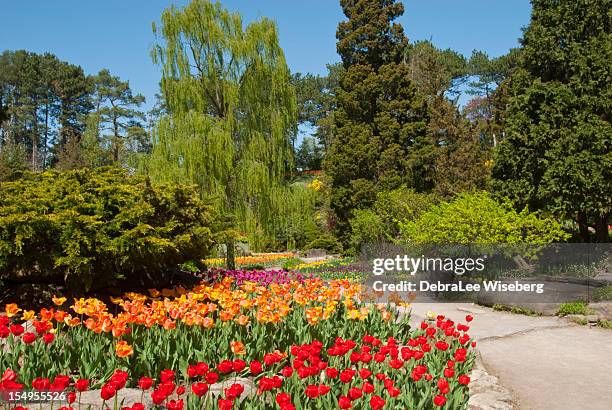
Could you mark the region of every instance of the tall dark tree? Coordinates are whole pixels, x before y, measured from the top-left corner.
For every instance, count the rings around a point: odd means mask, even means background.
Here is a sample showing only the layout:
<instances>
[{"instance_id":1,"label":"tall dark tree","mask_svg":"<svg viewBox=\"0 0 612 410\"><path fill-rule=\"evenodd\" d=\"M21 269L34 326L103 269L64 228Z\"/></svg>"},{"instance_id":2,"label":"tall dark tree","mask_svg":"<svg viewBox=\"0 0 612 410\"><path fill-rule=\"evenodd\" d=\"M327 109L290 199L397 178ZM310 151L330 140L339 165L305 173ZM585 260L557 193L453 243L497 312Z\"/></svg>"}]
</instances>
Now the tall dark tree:
<instances>
[{"instance_id":1,"label":"tall dark tree","mask_svg":"<svg viewBox=\"0 0 612 410\"><path fill-rule=\"evenodd\" d=\"M123 155L126 150L131 151L146 151L148 147L147 136L143 123L146 119L145 113L137 109L146 101L143 95L133 93L127 81L122 81L119 77L111 75L109 70L104 69L91 79L94 83L94 92L93 99L94 109L90 125L97 128L100 143L109 150L111 163L119 163L124 160Z\"/></svg>"},{"instance_id":2,"label":"tall dark tree","mask_svg":"<svg viewBox=\"0 0 612 410\"><path fill-rule=\"evenodd\" d=\"M341 6L348 20L339 23L337 34L337 50L341 57L344 70L340 77L337 99L337 108L334 114L335 136L324 163L324 169L331 181L332 191L331 205L337 218L337 232L344 240L350 228L348 223L353 209L364 208L371 205L378 191L393 189L405 184L420 191L431 190L433 183L433 156L434 146L427 132L427 107L425 98L420 95L409 77L409 68L405 61L404 55L408 42L402 27L393 21L403 14L404 9L402 4L393 0L341 0Z\"/></svg>"},{"instance_id":3,"label":"tall dark tree","mask_svg":"<svg viewBox=\"0 0 612 410\"><path fill-rule=\"evenodd\" d=\"M532 17L522 39L523 51L520 66L510 77L505 85L508 95L505 132L506 136L499 148L493 169L494 185L499 192L512 198L518 207L528 206L533 209L542 209L553 213L562 218L572 218L578 223L583 240L589 240L589 226L594 226L598 241L609 241L608 223L612 209L612 127L610 123L612 112L612 76L609 68L612 57L612 0L533 0Z\"/></svg>"}]
</instances>

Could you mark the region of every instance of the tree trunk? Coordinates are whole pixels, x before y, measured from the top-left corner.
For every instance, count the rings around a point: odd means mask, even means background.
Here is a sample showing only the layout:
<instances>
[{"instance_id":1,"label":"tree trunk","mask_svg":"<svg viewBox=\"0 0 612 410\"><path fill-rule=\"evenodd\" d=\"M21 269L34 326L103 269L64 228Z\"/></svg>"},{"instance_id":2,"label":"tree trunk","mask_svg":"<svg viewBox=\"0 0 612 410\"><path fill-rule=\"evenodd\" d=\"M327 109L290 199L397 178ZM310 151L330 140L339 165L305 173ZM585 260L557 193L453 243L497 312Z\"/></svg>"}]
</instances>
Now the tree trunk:
<instances>
[{"instance_id":1,"label":"tree trunk","mask_svg":"<svg viewBox=\"0 0 612 410\"><path fill-rule=\"evenodd\" d=\"M588 223L586 215L584 212L579 212L577 216L577 222L579 226L579 232L581 240L586 243L590 242L590 236L588 228Z\"/></svg>"},{"instance_id":2,"label":"tree trunk","mask_svg":"<svg viewBox=\"0 0 612 410\"><path fill-rule=\"evenodd\" d=\"M227 240L226 245L226 266L228 270L235 270L236 266L235 265L235 243L233 238Z\"/></svg>"},{"instance_id":3,"label":"tree trunk","mask_svg":"<svg viewBox=\"0 0 612 410\"><path fill-rule=\"evenodd\" d=\"M610 237L608 228L608 224L609 214L602 214L604 215L599 215L595 217L595 226L597 242L604 243L610 243Z\"/></svg>"}]
</instances>

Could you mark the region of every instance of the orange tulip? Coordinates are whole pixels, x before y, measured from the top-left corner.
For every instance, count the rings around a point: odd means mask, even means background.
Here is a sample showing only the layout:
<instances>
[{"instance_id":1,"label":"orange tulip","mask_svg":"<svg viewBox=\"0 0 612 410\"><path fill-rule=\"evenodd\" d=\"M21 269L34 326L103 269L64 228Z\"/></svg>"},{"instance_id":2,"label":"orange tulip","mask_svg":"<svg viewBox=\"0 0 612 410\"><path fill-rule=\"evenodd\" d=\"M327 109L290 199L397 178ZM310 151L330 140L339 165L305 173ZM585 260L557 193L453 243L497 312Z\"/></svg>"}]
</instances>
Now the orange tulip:
<instances>
[{"instance_id":1,"label":"orange tulip","mask_svg":"<svg viewBox=\"0 0 612 410\"><path fill-rule=\"evenodd\" d=\"M117 356L121 358L124 358L133 354L133 348L124 340L122 340L117 342L115 349Z\"/></svg>"},{"instance_id":2,"label":"orange tulip","mask_svg":"<svg viewBox=\"0 0 612 410\"><path fill-rule=\"evenodd\" d=\"M231 350L234 354L238 355L242 355L246 354L246 352L245 347L243 343L238 341L231 341L230 344Z\"/></svg>"}]
</instances>

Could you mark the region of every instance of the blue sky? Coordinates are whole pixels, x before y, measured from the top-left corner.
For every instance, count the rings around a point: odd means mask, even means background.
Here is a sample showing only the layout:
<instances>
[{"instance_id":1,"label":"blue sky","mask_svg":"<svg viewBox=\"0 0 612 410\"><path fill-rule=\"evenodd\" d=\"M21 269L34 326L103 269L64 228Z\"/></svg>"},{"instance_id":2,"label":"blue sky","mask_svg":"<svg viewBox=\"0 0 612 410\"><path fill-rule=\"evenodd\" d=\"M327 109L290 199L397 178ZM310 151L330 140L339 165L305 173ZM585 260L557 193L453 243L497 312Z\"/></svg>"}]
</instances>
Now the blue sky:
<instances>
[{"instance_id":1,"label":"blue sky","mask_svg":"<svg viewBox=\"0 0 612 410\"><path fill-rule=\"evenodd\" d=\"M152 105L160 75L159 70L151 61L149 51L154 41L150 23L158 20L163 10L172 3L178 6L186 4L188 0L20 0L3 2L0 29L0 49L24 49L37 52L50 52L62 59L82 66L87 73L92 74L104 68L130 82L132 89L146 96L148 108ZM508 49L517 46L522 27L528 24L530 12L529 0L404 0L406 12L400 19L410 40L431 39L438 47L454 49L468 56L473 49L480 49L492 56L504 54ZM277 21L281 41L290 69L295 72L325 73L325 64L339 61L335 46L335 33L338 22L344 18L338 0L225 0L221 2L229 9L240 12L247 22L265 16Z\"/></svg>"}]
</instances>

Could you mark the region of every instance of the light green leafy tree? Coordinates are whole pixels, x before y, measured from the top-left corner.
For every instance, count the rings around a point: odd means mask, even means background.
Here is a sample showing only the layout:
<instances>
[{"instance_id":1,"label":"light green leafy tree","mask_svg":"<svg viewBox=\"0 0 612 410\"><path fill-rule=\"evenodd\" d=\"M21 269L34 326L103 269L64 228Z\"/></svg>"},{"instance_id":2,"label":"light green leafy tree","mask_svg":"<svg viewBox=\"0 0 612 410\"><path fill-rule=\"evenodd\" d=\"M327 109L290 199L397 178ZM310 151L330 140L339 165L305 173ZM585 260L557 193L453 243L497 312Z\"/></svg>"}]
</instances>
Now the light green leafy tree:
<instances>
[{"instance_id":1,"label":"light green leafy tree","mask_svg":"<svg viewBox=\"0 0 612 410\"><path fill-rule=\"evenodd\" d=\"M155 181L179 180L198 184L203 196L213 197L218 208L232 223L235 228L254 232L253 226L267 230L275 216L275 205L284 192L281 188L284 177L292 160L291 137L295 132L297 114L295 92L290 80L290 73L278 40L277 28L273 22L264 17L244 27L241 17L224 9L221 4L203 0L195 0L182 9L171 7L164 11L160 26L153 24L153 29L160 41L152 51L153 59L162 69L161 91L168 114L161 116L153 135L153 151L144 168ZM227 234L228 267L233 268L234 235Z\"/></svg>"}]
</instances>

